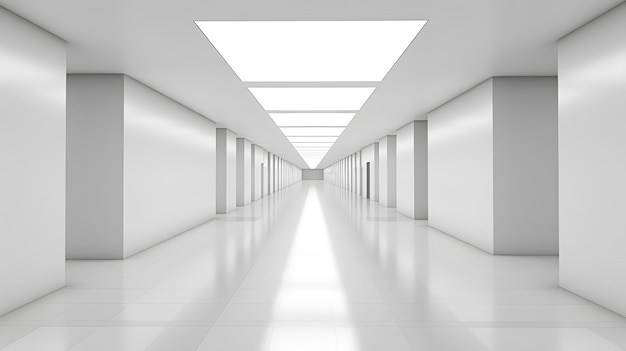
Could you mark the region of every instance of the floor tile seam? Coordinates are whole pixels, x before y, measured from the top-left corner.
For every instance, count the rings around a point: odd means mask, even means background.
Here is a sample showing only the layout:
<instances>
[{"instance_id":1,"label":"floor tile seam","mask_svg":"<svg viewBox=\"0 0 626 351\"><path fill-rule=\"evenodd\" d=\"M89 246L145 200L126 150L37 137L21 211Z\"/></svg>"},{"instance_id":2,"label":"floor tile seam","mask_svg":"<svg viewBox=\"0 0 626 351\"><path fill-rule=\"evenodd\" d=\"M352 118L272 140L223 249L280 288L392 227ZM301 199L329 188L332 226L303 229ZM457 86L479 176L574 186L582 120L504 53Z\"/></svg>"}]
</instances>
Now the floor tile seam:
<instances>
[{"instance_id":1,"label":"floor tile seam","mask_svg":"<svg viewBox=\"0 0 626 351\"><path fill-rule=\"evenodd\" d=\"M270 332L271 334L266 343L264 350L270 350L273 342L276 329L276 327L272 326L268 328L270 328Z\"/></svg>"},{"instance_id":2,"label":"floor tile seam","mask_svg":"<svg viewBox=\"0 0 626 351\"><path fill-rule=\"evenodd\" d=\"M349 326L372 326L377 325L388 326L392 325L413 327L447 327L451 326L462 327L515 327L544 328L548 327L555 328L597 328L626 329L626 323L614 322L556 321L432 321L332 321L235 321L231 322L223 321L215 321L183 322L175 321L125 322L120 323L110 322L97 323L89 322L52 323L34 324L23 323L17 324L3 324L7 327L32 327L36 329L50 327L82 327L105 328L146 328L159 327L163 328L172 327L218 327L272 326L301 325L317 326L322 325Z\"/></svg>"},{"instance_id":3,"label":"floor tile seam","mask_svg":"<svg viewBox=\"0 0 626 351\"><path fill-rule=\"evenodd\" d=\"M98 327L91 333L88 335L90 336L101 330L103 330L107 328L128 328L126 327L114 327L100 326L102 327ZM79 344L81 342L85 340L86 340L87 337L85 337L78 343L75 344L71 347L66 350L70 351L76 348ZM145 327L141 326L139 327L131 327L134 328L160 328L164 329L164 327Z\"/></svg>"},{"instance_id":4,"label":"floor tile seam","mask_svg":"<svg viewBox=\"0 0 626 351\"><path fill-rule=\"evenodd\" d=\"M237 303L232 303L233 300L235 295L242 289L241 287L247 278L248 277L258 261L258 254L256 258L256 259L251 262L246 273L241 278L241 280L238 285L238 288L234 290L234 291L227 301L225 303L217 317L216 320L217 322L221 318L225 310L229 305L233 305ZM279 292L279 296L283 293L281 292L283 291ZM270 228L272 227L268 227L268 231ZM249 205L246 206L250 206L250 203Z\"/></svg>"},{"instance_id":5,"label":"floor tile seam","mask_svg":"<svg viewBox=\"0 0 626 351\"><path fill-rule=\"evenodd\" d=\"M598 306L592 303L556 303L552 302L536 303L500 303L496 302L492 303L478 302L446 302L441 304L449 306L455 306L459 305L463 306L467 305L480 306L502 306L500 307L509 306L513 307L516 306L518 307L523 306L550 306L558 308L561 307L583 306L588 307L593 307Z\"/></svg>"},{"instance_id":6,"label":"floor tile seam","mask_svg":"<svg viewBox=\"0 0 626 351\"><path fill-rule=\"evenodd\" d=\"M143 324L142 326L166 326L172 323L176 323L180 321L116 321L108 320L110 321L94 320L80 320L64 321L58 320L60 321L32 321L24 322L0 323L0 327L4 326L7 327L36 327L34 328L43 327L131 327L136 325Z\"/></svg>"},{"instance_id":7,"label":"floor tile seam","mask_svg":"<svg viewBox=\"0 0 626 351\"><path fill-rule=\"evenodd\" d=\"M88 333L82 337L77 341L67 348L67 350L70 350L74 348L79 344L95 333L97 333L95 332L101 328L98 327L93 327L93 330Z\"/></svg>"},{"instance_id":8,"label":"floor tile seam","mask_svg":"<svg viewBox=\"0 0 626 351\"><path fill-rule=\"evenodd\" d=\"M594 323L584 322L540 322L518 321L490 321L468 322L463 322L459 321L455 322L451 321L446 322L442 321L436 322L432 321L428 322L407 322L409 321L397 323L402 326L429 327L449 327L470 328L485 327L489 328L494 327L508 327L513 328L517 327L538 328L619 328L617 329L626 328L626 324L607 322Z\"/></svg>"},{"instance_id":9,"label":"floor tile seam","mask_svg":"<svg viewBox=\"0 0 626 351\"><path fill-rule=\"evenodd\" d=\"M170 258L181 251L188 248L193 244L187 243L178 247L174 251L167 254L158 258L158 259L154 260L149 264L143 267L141 270L142 274L146 272L146 270L158 263ZM184 234L190 234L191 231L204 225L212 221L214 219L210 219L196 226L163 241L158 243L150 247L141 252L144 252L159 245L164 244L168 241L174 239L183 239Z\"/></svg>"},{"instance_id":10,"label":"floor tile seam","mask_svg":"<svg viewBox=\"0 0 626 351\"><path fill-rule=\"evenodd\" d=\"M508 290L512 290L520 292L535 292L538 290L543 290L546 292L565 293L565 295L578 298L582 298L558 286L556 286L546 289L532 289L528 288L512 289L505 289ZM496 289L480 289L476 288L470 289L465 288L463 289L429 289L428 292L436 293L437 292L463 291L469 291L471 292L478 291L482 292L487 291L492 291ZM411 289L401 289L397 290L387 290L392 291L411 292Z\"/></svg>"},{"instance_id":11,"label":"floor tile seam","mask_svg":"<svg viewBox=\"0 0 626 351\"><path fill-rule=\"evenodd\" d=\"M37 326L32 330L24 335L23 335L12 342L11 342L0 349L3 350L15 344L21 340L22 340L33 333L42 328L41 326Z\"/></svg>"},{"instance_id":12,"label":"floor tile seam","mask_svg":"<svg viewBox=\"0 0 626 351\"><path fill-rule=\"evenodd\" d=\"M497 306L501 307L508 306L514 307L513 306L521 307L519 306L536 306L534 307L543 306L565 307L580 306L580 307L585 306L590 307L594 304L588 304L580 303L582 304L570 303L551 303L547 302L543 303L495 303L473 302L446 302L442 303L435 304L423 303L401 303L404 305L412 305L419 306L434 305L457 306Z\"/></svg>"},{"instance_id":13,"label":"floor tile seam","mask_svg":"<svg viewBox=\"0 0 626 351\"><path fill-rule=\"evenodd\" d=\"M163 328L163 331L152 340L148 346L147 344L146 350L149 350L155 343L159 338L162 333L171 328L199 328L197 327L181 327L175 326L175 322L171 322L168 326ZM203 336L201 342L197 345L196 349L200 346L210 331L213 327L214 326L211 326L207 327L202 327L207 329Z\"/></svg>"},{"instance_id":14,"label":"floor tile seam","mask_svg":"<svg viewBox=\"0 0 626 351\"><path fill-rule=\"evenodd\" d=\"M3 346L2 350L3 349L10 347L15 344L28 337L34 333L42 329L47 328L65 328L62 326L38 326L28 333L10 343L10 344ZM93 334L97 330L100 328L96 327L64 327L67 328L91 328L92 330L75 342L70 346L67 349L69 350L73 348L79 343L81 342L89 336Z\"/></svg>"}]
</instances>

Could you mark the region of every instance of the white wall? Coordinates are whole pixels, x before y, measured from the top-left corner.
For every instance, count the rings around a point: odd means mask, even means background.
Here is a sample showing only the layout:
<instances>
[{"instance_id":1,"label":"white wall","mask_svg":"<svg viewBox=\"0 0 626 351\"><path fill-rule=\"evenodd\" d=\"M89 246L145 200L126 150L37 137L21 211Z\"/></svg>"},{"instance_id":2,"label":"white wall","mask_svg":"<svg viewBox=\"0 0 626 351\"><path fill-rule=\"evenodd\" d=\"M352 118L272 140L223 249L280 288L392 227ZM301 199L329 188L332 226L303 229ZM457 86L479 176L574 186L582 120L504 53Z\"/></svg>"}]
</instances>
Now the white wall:
<instances>
[{"instance_id":1,"label":"white wall","mask_svg":"<svg viewBox=\"0 0 626 351\"><path fill-rule=\"evenodd\" d=\"M303 169L302 172L302 180L324 180L324 171L321 169Z\"/></svg>"},{"instance_id":2,"label":"white wall","mask_svg":"<svg viewBox=\"0 0 626 351\"><path fill-rule=\"evenodd\" d=\"M215 170L216 172L216 213L221 214L228 213L236 208L236 147L236 135L231 131L224 128L218 128L216 131L216 146L217 162Z\"/></svg>"},{"instance_id":3,"label":"white wall","mask_svg":"<svg viewBox=\"0 0 626 351\"><path fill-rule=\"evenodd\" d=\"M556 77L505 77L491 79L456 98L429 114L428 133L429 224L434 227L491 253L502 254L558 254L556 141L557 95Z\"/></svg>"},{"instance_id":4,"label":"white wall","mask_svg":"<svg viewBox=\"0 0 626 351\"><path fill-rule=\"evenodd\" d=\"M263 177L262 172L262 164L264 167L264 150L260 146L256 145L251 145L251 169L252 167L251 176L251 190L250 188L251 196L251 201L255 201L259 199L263 196L262 191L262 181Z\"/></svg>"},{"instance_id":5,"label":"white wall","mask_svg":"<svg viewBox=\"0 0 626 351\"><path fill-rule=\"evenodd\" d=\"M216 212L215 201L215 127L214 123L129 77L124 77L124 257L128 257L155 244L181 233L214 217Z\"/></svg>"},{"instance_id":6,"label":"white wall","mask_svg":"<svg viewBox=\"0 0 626 351\"><path fill-rule=\"evenodd\" d=\"M626 316L626 265L624 225L623 219L626 212L626 164L623 159L626 148L626 46L626 5L622 5L566 37L559 42L559 151L560 215L560 286Z\"/></svg>"},{"instance_id":7,"label":"white wall","mask_svg":"<svg viewBox=\"0 0 626 351\"><path fill-rule=\"evenodd\" d=\"M558 89L556 77L500 77L494 79L494 156L494 253L505 254L558 255L558 152L557 148L558 120Z\"/></svg>"},{"instance_id":8,"label":"white wall","mask_svg":"<svg viewBox=\"0 0 626 351\"><path fill-rule=\"evenodd\" d=\"M0 193L0 315L42 296L65 285L65 242L65 105L66 69L65 42L11 13L0 8L0 95L3 99L0 108Z\"/></svg>"},{"instance_id":9,"label":"white wall","mask_svg":"<svg viewBox=\"0 0 626 351\"><path fill-rule=\"evenodd\" d=\"M251 142L243 138L237 138L236 142L237 156L237 185L236 194L237 200L236 202L237 206L244 206L251 203L252 189L252 174L253 170L252 165L252 147Z\"/></svg>"},{"instance_id":10,"label":"white wall","mask_svg":"<svg viewBox=\"0 0 626 351\"><path fill-rule=\"evenodd\" d=\"M396 135L397 183L397 211L413 219L417 219L424 220L428 218L428 152L427 121L413 121L397 131Z\"/></svg>"},{"instance_id":11,"label":"white wall","mask_svg":"<svg viewBox=\"0 0 626 351\"><path fill-rule=\"evenodd\" d=\"M379 172L379 166L378 153L379 143L375 142L361 150L362 163L363 171L363 197L367 197L366 185L367 187L366 176L366 166L367 162L370 162L370 201L379 201L379 180L378 176Z\"/></svg>"},{"instance_id":12,"label":"white wall","mask_svg":"<svg viewBox=\"0 0 626 351\"><path fill-rule=\"evenodd\" d=\"M121 75L68 75L68 150L67 257L82 259L118 259L125 258L215 217L215 126L212 122L129 77Z\"/></svg>"},{"instance_id":13,"label":"white wall","mask_svg":"<svg viewBox=\"0 0 626 351\"><path fill-rule=\"evenodd\" d=\"M379 199L381 204L387 207L394 208L396 207L396 135L388 135L379 140Z\"/></svg>"},{"instance_id":14,"label":"white wall","mask_svg":"<svg viewBox=\"0 0 626 351\"><path fill-rule=\"evenodd\" d=\"M428 197L429 225L454 236L486 251L493 253L493 127L493 80L488 80L430 113L428 117L428 168L429 190Z\"/></svg>"},{"instance_id":15,"label":"white wall","mask_svg":"<svg viewBox=\"0 0 626 351\"><path fill-rule=\"evenodd\" d=\"M124 194L124 75L67 75L67 207L66 256L70 259L123 259Z\"/></svg>"}]
</instances>

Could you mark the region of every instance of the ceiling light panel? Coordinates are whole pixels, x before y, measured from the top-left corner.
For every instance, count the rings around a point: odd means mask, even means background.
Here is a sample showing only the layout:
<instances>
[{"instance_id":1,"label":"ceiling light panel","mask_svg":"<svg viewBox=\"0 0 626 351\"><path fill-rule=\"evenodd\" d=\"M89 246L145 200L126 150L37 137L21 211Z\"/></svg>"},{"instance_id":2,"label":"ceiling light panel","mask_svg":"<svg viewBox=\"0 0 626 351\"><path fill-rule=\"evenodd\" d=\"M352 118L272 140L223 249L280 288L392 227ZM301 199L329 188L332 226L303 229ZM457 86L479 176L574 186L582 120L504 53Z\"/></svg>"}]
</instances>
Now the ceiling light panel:
<instances>
[{"instance_id":1,"label":"ceiling light panel","mask_svg":"<svg viewBox=\"0 0 626 351\"><path fill-rule=\"evenodd\" d=\"M303 155L302 157L310 166L313 165L313 167L317 165L323 158L323 156L309 156Z\"/></svg>"},{"instance_id":2,"label":"ceiling light panel","mask_svg":"<svg viewBox=\"0 0 626 351\"><path fill-rule=\"evenodd\" d=\"M408 20L404 21L195 21L200 29L243 82L285 82L308 81L312 82L357 81L381 81L427 22L423 20Z\"/></svg>"},{"instance_id":3,"label":"ceiling light panel","mask_svg":"<svg viewBox=\"0 0 626 351\"><path fill-rule=\"evenodd\" d=\"M330 147L299 147L295 146L296 150L307 151L324 150L330 150Z\"/></svg>"},{"instance_id":4,"label":"ceiling light panel","mask_svg":"<svg viewBox=\"0 0 626 351\"><path fill-rule=\"evenodd\" d=\"M329 142L334 143L337 139L339 137L287 137L288 140L293 143L303 142L310 143L316 143L318 142L323 143L327 143Z\"/></svg>"},{"instance_id":5,"label":"ceiling light panel","mask_svg":"<svg viewBox=\"0 0 626 351\"><path fill-rule=\"evenodd\" d=\"M302 142L295 142L291 144L296 148L307 147L326 147L330 148L334 143L318 143L310 142L312 143Z\"/></svg>"},{"instance_id":6,"label":"ceiling light panel","mask_svg":"<svg viewBox=\"0 0 626 351\"><path fill-rule=\"evenodd\" d=\"M360 110L363 105L376 88L373 87L262 87L248 88L264 109L268 111L355 111Z\"/></svg>"},{"instance_id":7,"label":"ceiling light panel","mask_svg":"<svg viewBox=\"0 0 626 351\"><path fill-rule=\"evenodd\" d=\"M281 130L287 137L308 136L325 136L338 137L342 133L345 128L341 127L282 127Z\"/></svg>"},{"instance_id":8,"label":"ceiling light panel","mask_svg":"<svg viewBox=\"0 0 626 351\"><path fill-rule=\"evenodd\" d=\"M298 150L299 153L304 154L325 154L329 151L327 150Z\"/></svg>"},{"instance_id":9,"label":"ceiling light panel","mask_svg":"<svg viewBox=\"0 0 626 351\"><path fill-rule=\"evenodd\" d=\"M278 126L282 127L295 126L339 126L346 127L355 116L355 113L269 113L270 116Z\"/></svg>"}]
</instances>

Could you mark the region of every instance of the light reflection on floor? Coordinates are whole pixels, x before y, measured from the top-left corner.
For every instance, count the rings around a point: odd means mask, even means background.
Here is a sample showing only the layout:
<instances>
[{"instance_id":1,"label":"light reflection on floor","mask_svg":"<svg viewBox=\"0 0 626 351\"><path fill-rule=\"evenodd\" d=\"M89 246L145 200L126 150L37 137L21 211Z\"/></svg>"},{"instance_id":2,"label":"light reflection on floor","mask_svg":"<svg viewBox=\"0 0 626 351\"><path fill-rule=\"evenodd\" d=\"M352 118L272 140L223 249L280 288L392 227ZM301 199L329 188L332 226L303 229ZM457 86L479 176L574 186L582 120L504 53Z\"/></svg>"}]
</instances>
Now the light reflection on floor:
<instances>
[{"instance_id":1,"label":"light reflection on floor","mask_svg":"<svg viewBox=\"0 0 626 351\"><path fill-rule=\"evenodd\" d=\"M400 350L618 350L626 348L626 319L556 287L559 268L555 257L514 257L492 256L428 227L426 221L413 221L391 210L326 183L313 181L300 183L219 218L124 261L68 261L67 287L0 318L0 346L10 350L284 350Z\"/></svg>"}]
</instances>

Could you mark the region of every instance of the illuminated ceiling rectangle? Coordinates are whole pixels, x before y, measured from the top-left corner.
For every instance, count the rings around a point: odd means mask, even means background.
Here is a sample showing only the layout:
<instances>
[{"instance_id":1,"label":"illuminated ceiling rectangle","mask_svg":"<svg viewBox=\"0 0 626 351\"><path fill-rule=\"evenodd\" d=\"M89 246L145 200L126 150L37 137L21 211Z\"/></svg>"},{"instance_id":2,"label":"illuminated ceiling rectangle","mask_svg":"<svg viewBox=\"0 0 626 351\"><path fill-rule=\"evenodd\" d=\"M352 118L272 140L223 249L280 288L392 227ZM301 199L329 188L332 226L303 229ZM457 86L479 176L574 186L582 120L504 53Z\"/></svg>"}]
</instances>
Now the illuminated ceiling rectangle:
<instances>
[{"instance_id":1,"label":"illuminated ceiling rectangle","mask_svg":"<svg viewBox=\"0 0 626 351\"><path fill-rule=\"evenodd\" d=\"M369 98L379 84L386 76L427 22L423 20L384 20L380 21L195 21L198 27L266 111L310 167L316 166Z\"/></svg>"},{"instance_id":2,"label":"illuminated ceiling rectangle","mask_svg":"<svg viewBox=\"0 0 626 351\"><path fill-rule=\"evenodd\" d=\"M198 27L239 77L243 82L299 82L382 81L386 75L428 21L422 20L392 20L388 21L195 21Z\"/></svg>"},{"instance_id":3,"label":"illuminated ceiling rectangle","mask_svg":"<svg viewBox=\"0 0 626 351\"><path fill-rule=\"evenodd\" d=\"M287 137L288 140L293 143L298 142L321 142L323 143L332 142L334 143L337 139L337 137Z\"/></svg>"},{"instance_id":4,"label":"illuminated ceiling rectangle","mask_svg":"<svg viewBox=\"0 0 626 351\"><path fill-rule=\"evenodd\" d=\"M307 136L325 136L338 137L342 133L345 128L341 127L281 127L281 131L288 137Z\"/></svg>"},{"instance_id":5,"label":"illuminated ceiling rectangle","mask_svg":"<svg viewBox=\"0 0 626 351\"><path fill-rule=\"evenodd\" d=\"M372 87L255 87L249 89L250 91L265 110L270 111L351 111L360 110L363 105L376 88Z\"/></svg>"},{"instance_id":6,"label":"illuminated ceiling rectangle","mask_svg":"<svg viewBox=\"0 0 626 351\"><path fill-rule=\"evenodd\" d=\"M316 126L339 126L344 127L348 125L355 115L357 113L271 113L269 114L278 127L303 126L307 126L311 127Z\"/></svg>"}]
</instances>

